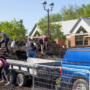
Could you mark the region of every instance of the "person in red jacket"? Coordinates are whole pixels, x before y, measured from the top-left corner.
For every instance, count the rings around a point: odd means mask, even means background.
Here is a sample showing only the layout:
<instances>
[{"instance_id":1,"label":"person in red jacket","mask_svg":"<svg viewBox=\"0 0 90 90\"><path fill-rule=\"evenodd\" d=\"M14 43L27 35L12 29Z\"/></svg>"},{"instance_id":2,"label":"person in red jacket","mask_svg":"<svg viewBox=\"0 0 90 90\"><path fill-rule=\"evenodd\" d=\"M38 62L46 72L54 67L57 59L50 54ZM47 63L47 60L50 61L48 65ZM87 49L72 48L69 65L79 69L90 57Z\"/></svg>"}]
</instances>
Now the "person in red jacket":
<instances>
[{"instance_id":1,"label":"person in red jacket","mask_svg":"<svg viewBox=\"0 0 90 90\"><path fill-rule=\"evenodd\" d=\"M0 68L2 68L1 73L2 77L2 81L0 81L0 83L4 83L4 76L6 78L7 82L5 85L5 86L10 85L10 80L9 82L8 77L7 73L8 75L9 63L7 61L2 58L0 58Z\"/></svg>"}]
</instances>

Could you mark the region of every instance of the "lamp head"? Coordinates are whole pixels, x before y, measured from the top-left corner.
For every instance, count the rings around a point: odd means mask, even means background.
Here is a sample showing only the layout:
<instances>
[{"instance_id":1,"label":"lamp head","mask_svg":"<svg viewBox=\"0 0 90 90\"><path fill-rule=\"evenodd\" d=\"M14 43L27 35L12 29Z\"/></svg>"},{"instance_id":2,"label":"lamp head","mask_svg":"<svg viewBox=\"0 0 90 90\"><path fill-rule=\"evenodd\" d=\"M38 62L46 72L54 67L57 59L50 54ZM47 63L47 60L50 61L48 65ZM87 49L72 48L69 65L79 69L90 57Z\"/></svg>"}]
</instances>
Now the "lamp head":
<instances>
[{"instance_id":1,"label":"lamp head","mask_svg":"<svg viewBox=\"0 0 90 90\"><path fill-rule=\"evenodd\" d=\"M45 1L42 2L44 9L45 9L47 2Z\"/></svg>"},{"instance_id":2,"label":"lamp head","mask_svg":"<svg viewBox=\"0 0 90 90\"><path fill-rule=\"evenodd\" d=\"M49 4L51 8L51 11L54 6L54 3L52 2Z\"/></svg>"}]
</instances>

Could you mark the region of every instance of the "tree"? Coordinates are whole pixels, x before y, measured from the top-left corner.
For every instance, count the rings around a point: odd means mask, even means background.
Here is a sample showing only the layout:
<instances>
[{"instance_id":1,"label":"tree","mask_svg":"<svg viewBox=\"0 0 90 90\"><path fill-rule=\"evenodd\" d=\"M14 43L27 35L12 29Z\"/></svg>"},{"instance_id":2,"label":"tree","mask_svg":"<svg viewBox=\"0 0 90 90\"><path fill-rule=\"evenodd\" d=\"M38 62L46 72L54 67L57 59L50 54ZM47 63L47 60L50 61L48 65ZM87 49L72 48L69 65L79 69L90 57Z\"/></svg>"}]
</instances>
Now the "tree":
<instances>
[{"instance_id":1,"label":"tree","mask_svg":"<svg viewBox=\"0 0 90 90\"><path fill-rule=\"evenodd\" d=\"M84 17L85 15L84 16L86 6L87 5L83 4L76 9L77 14L77 18Z\"/></svg>"},{"instance_id":2,"label":"tree","mask_svg":"<svg viewBox=\"0 0 90 90\"><path fill-rule=\"evenodd\" d=\"M62 15L58 13L54 14L50 14L49 17L49 21L51 22L55 22L62 21ZM48 20L48 16L45 16L44 19L45 21ZM42 19L43 19L43 18L42 17Z\"/></svg>"},{"instance_id":3,"label":"tree","mask_svg":"<svg viewBox=\"0 0 90 90\"><path fill-rule=\"evenodd\" d=\"M88 4L85 9L84 17L85 16L86 17L90 17L90 4Z\"/></svg>"},{"instance_id":4,"label":"tree","mask_svg":"<svg viewBox=\"0 0 90 90\"><path fill-rule=\"evenodd\" d=\"M64 35L63 35L63 32L60 29L62 27L60 24L56 24L56 23L54 23L54 22L57 22L59 20L59 17L56 17L57 19L54 18L53 16L55 15L56 16L55 14L54 15L50 15L50 22L49 22L49 33L50 34L52 39L55 39L55 38L62 38L65 39ZM44 18L41 18L41 20L39 20L39 22L38 22L38 27L40 29L40 35L45 35L48 36L48 21L47 19L46 16ZM54 22L51 21L54 21ZM57 20L55 21L55 20Z\"/></svg>"},{"instance_id":5,"label":"tree","mask_svg":"<svg viewBox=\"0 0 90 90\"><path fill-rule=\"evenodd\" d=\"M50 22L55 22L62 21L62 15L58 13L54 14L50 14L49 17ZM46 18L47 18L47 17L46 16Z\"/></svg>"},{"instance_id":6,"label":"tree","mask_svg":"<svg viewBox=\"0 0 90 90\"><path fill-rule=\"evenodd\" d=\"M16 19L15 19L10 22L6 21L4 22L0 22L0 29L1 31L6 33L9 37L11 39L22 39L26 38L25 35L27 31L28 30L24 28L24 25L22 28L22 22L20 21L16 21Z\"/></svg>"},{"instance_id":7,"label":"tree","mask_svg":"<svg viewBox=\"0 0 90 90\"><path fill-rule=\"evenodd\" d=\"M65 6L63 6L61 10L62 18L64 20L70 20L77 19L81 17L90 17L90 4L84 5L86 4L82 4L81 6L74 5L73 7L73 5L69 5L68 8Z\"/></svg>"},{"instance_id":8,"label":"tree","mask_svg":"<svg viewBox=\"0 0 90 90\"><path fill-rule=\"evenodd\" d=\"M50 30L50 34L53 40L54 39L56 38L61 39L66 39L66 38L63 34L63 32L59 29L63 26L59 24L61 23L55 24L50 23L52 24L49 26L51 26Z\"/></svg>"},{"instance_id":9,"label":"tree","mask_svg":"<svg viewBox=\"0 0 90 90\"><path fill-rule=\"evenodd\" d=\"M63 20L72 20L77 18L77 14L76 9L77 11L77 6L75 5L76 6L70 5L68 5L68 8L65 6L62 7L61 12Z\"/></svg>"}]
</instances>

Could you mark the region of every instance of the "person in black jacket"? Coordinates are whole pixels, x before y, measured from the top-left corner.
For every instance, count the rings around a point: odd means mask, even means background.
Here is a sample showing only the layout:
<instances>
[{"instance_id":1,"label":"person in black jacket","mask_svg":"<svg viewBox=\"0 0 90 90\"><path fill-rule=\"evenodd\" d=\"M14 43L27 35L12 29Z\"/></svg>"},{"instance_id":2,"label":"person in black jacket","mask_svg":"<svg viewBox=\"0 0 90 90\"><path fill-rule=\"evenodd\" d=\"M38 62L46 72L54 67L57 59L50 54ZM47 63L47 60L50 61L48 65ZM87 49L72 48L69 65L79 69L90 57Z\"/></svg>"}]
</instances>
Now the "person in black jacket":
<instances>
[{"instance_id":1,"label":"person in black jacket","mask_svg":"<svg viewBox=\"0 0 90 90\"><path fill-rule=\"evenodd\" d=\"M34 47L35 46L38 50L38 47L36 43L30 38L27 38L26 48L27 54L27 58L30 57L36 58L36 53Z\"/></svg>"},{"instance_id":2,"label":"person in black jacket","mask_svg":"<svg viewBox=\"0 0 90 90\"><path fill-rule=\"evenodd\" d=\"M5 42L6 53L10 52L9 51L7 45L9 40L9 36L5 33L1 31L0 30L1 37L0 38L2 38L2 40L0 42L0 51L1 49L1 44Z\"/></svg>"}]
</instances>

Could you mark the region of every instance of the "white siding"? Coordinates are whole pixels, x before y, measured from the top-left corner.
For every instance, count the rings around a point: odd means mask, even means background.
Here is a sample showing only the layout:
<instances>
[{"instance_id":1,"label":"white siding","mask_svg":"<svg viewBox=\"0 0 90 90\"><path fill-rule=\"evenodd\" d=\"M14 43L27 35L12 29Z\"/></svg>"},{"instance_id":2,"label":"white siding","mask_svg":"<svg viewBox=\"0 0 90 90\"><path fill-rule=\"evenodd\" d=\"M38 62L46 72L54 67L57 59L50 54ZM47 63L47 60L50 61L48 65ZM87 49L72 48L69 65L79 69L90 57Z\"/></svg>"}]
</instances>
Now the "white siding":
<instances>
[{"instance_id":1,"label":"white siding","mask_svg":"<svg viewBox=\"0 0 90 90\"><path fill-rule=\"evenodd\" d=\"M88 32L86 33L90 33L90 26L82 19L81 19L74 28L71 35L75 35L78 30L80 27L81 26Z\"/></svg>"}]
</instances>

